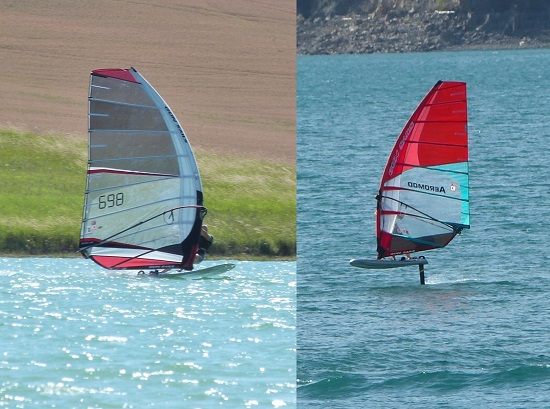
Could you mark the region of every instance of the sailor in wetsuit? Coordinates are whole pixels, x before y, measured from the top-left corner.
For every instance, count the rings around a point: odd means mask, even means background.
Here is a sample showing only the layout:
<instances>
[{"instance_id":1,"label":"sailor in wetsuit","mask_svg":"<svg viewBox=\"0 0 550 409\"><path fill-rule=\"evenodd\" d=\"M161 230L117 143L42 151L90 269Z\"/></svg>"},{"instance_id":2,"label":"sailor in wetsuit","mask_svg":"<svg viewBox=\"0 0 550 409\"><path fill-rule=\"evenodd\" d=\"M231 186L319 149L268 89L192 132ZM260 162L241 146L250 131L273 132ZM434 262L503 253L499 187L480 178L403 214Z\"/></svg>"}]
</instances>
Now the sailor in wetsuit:
<instances>
[{"instance_id":1,"label":"sailor in wetsuit","mask_svg":"<svg viewBox=\"0 0 550 409\"><path fill-rule=\"evenodd\" d=\"M214 240L214 237L208 233L208 229L207 225L202 225L201 232L199 239L199 249L194 260L194 264L198 264L203 261L207 252L211 246ZM168 268L161 271L156 270L149 272L149 276L150 275L158 276L160 274L166 273L172 269Z\"/></svg>"},{"instance_id":2,"label":"sailor in wetsuit","mask_svg":"<svg viewBox=\"0 0 550 409\"><path fill-rule=\"evenodd\" d=\"M211 246L214 240L214 237L208 233L208 229L207 225L202 225L200 238L199 239L199 249L196 256L195 263L197 264L203 261L207 252Z\"/></svg>"}]
</instances>

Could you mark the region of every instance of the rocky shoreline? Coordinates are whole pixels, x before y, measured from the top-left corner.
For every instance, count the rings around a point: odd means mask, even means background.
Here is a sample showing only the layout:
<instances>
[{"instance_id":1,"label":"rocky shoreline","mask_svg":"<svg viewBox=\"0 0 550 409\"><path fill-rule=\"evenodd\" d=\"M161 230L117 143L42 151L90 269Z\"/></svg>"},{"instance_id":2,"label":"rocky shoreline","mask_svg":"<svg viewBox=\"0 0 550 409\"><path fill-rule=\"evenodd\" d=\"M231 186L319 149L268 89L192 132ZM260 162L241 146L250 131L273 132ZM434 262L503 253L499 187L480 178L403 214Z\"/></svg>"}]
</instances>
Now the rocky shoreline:
<instances>
[{"instance_id":1,"label":"rocky shoreline","mask_svg":"<svg viewBox=\"0 0 550 409\"><path fill-rule=\"evenodd\" d=\"M408 10L392 10L386 13L373 13L365 14L351 13L344 15L317 15L306 18L299 13L297 19L297 54L302 55L386 53L440 51L447 50L540 48L550 47L550 30L543 27L533 27L519 30L516 26L517 16L508 13L477 15L425 8L421 10L412 8Z\"/></svg>"}]
</instances>

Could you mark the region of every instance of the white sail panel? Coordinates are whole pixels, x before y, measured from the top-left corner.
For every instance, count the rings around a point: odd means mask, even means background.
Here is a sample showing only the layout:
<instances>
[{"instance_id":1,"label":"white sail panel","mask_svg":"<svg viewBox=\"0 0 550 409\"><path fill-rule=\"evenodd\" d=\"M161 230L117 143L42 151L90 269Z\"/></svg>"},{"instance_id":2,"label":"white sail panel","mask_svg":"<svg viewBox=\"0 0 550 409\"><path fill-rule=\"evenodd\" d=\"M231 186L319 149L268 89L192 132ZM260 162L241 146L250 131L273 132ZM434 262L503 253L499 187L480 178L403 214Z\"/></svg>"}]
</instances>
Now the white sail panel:
<instances>
[{"instance_id":1,"label":"white sail panel","mask_svg":"<svg viewBox=\"0 0 550 409\"><path fill-rule=\"evenodd\" d=\"M203 210L202 185L194 156L184 131L170 109L158 94L135 69L105 69L93 71L91 75L89 101L89 162L80 247L82 253L107 268L141 268L172 267L191 269L201 229Z\"/></svg>"}]
</instances>

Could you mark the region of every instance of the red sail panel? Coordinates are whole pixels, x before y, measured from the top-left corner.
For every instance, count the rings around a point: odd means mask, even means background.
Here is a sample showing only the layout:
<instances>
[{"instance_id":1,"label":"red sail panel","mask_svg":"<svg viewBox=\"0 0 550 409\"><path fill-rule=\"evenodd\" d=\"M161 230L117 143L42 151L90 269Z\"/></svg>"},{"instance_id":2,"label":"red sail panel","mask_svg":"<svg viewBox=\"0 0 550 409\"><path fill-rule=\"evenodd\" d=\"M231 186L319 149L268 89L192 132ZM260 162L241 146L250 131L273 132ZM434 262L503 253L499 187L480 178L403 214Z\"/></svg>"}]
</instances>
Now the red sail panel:
<instances>
[{"instance_id":1,"label":"red sail panel","mask_svg":"<svg viewBox=\"0 0 550 409\"><path fill-rule=\"evenodd\" d=\"M92 260L103 267L109 269L142 269L165 268L180 267L176 264L167 264L167 261L151 259L145 257L137 258L103 256L91 256Z\"/></svg>"},{"instance_id":2,"label":"red sail panel","mask_svg":"<svg viewBox=\"0 0 550 409\"><path fill-rule=\"evenodd\" d=\"M378 198L377 219L377 233L379 258L393 255L445 247L461 229L469 227L468 153L466 84L462 82L445 82L439 81L427 94L412 115L397 140L388 160L382 179Z\"/></svg>"},{"instance_id":3,"label":"red sail panel","mask_svg":"<svg viewBox=\"0 0 550 409\"><path fill-rule=\"evenodd\" d=\"M91 75L96 75L106 77L118 79L132 82L139 83L136 79L132 74L132 72L128 69L110 68L105 69L99 69L92 71Z\"/></svg>"},{"instance_id":4,"label":"red sail panel","mask_svg":"<svg viewBox=\"0 0 550 409\"><path fill-rule=\"evenodd\" d=\"M462 82L445 82L439 81L423 99L403 129L391 153L383 175L382 184L387 180L397 176L403 172L403 167L408 165L417 166L427 166L441 162L439 151L442 145L452 146L456 151L457 158L461 157L461 161L468 158L467 133L465 127L467 120L466 84ZM418 155L414 155L418 143L424 143ZM451 163L444 160L442 163Z\"/></svg>"}]
</instances>

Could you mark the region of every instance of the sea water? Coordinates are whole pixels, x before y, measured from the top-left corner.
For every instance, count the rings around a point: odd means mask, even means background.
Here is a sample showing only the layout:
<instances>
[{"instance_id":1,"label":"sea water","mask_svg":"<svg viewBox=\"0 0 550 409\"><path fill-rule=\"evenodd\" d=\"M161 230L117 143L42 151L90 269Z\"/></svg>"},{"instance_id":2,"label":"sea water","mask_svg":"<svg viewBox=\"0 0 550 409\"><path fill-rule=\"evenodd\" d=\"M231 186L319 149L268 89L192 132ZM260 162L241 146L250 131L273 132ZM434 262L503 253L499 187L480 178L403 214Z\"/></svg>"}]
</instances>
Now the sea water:
<instances>
[{"instance_id":1,"label":"sea water","mask_svg":"<svg viewBox=\"0 0 550 409\"><path fill-rule=\"evenodd\" d=\"M217 275L165 279L104 270L89 260L44 258L0 258L0 408L295 408L296 356L295 302L296 264L292 262L236 262L235 270ZM216 265L218 261L206 261L205 266Z\"/></svg>"},{"instance_id":2,"label":"sea water","mask_svg":"<svg viewBox=\"0 0 550 409\"><path fill-rule=\"evenodd\" d=\"M550 408L550 172L548 167L550 144L550 50L518 50L303 57L297 59L298 303L298 401L301 408ZM417 267L381 271L358 269L348 265L350 258L376 258L374 209L376 195L385 163L399 133L416 106L437 80L465 81L468 85L470 153L471 230L466 230L444 249L424 253L430 263L426 267L427 286L420 286Z\"/></svg>"}]
</instances>

